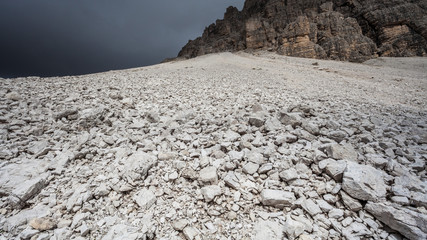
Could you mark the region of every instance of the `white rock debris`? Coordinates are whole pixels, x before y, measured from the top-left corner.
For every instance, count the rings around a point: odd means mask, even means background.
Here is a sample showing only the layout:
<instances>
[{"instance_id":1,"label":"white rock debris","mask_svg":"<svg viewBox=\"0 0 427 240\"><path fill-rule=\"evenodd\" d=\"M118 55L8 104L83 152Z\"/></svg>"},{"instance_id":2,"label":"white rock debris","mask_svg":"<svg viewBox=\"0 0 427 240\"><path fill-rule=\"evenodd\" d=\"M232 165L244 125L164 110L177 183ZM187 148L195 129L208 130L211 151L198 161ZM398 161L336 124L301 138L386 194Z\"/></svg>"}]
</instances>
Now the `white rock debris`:
<instances>
[{"instance_id":1,"label":"white rock debris","mask_svg":"<svg viewBox=\"0 0 427 240\"><path fill-rule=\"evenodd\" d=\"M122 239L262 239L336 240L343 239L427 239L427 75L425 58L379 58L362 64L287 57L260 51L251 53L222 53L141 68L78 76L43 78L34 77L0 80L0 239L101 239L105 240Z\"/></svg>"}]
</instances>

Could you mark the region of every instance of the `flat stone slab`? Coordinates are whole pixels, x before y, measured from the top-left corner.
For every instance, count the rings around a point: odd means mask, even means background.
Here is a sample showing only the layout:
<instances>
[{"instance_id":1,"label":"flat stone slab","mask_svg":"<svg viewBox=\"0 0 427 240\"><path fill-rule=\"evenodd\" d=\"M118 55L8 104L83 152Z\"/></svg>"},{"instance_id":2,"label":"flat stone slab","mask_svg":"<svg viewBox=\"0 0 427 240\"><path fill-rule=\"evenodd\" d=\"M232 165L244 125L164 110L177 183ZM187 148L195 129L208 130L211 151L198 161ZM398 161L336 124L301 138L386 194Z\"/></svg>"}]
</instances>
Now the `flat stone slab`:
<instances>
[{"instance_id":1,"label":"flat stone slab","mask_svg":"<svg viewBox=\"0 0 427 240\"><path fill-rule=\"evenodd\" d=\"M360 200L371 201L376 201L385 197L387 190L381 172L370 166L365 165L361 165L353 162L348 162L347 167L344 173L343 178L343 182L342 186L343 190L353 197Z\"/></svg>"},{"instance_id":2,"label":"flat stone slab","mask_svg":"<svg viewBox=\"0 0 427 240\"><path fill-rule=\"evenodd\" d=\"M278 208L282 208L286 206L290 206L296 199L294 194L295 193L278 190L276 190L265 189L261 192L261 196L262 200L261 201L263 205L269 206L273 206Z\"/></svg>"}]
</instances>

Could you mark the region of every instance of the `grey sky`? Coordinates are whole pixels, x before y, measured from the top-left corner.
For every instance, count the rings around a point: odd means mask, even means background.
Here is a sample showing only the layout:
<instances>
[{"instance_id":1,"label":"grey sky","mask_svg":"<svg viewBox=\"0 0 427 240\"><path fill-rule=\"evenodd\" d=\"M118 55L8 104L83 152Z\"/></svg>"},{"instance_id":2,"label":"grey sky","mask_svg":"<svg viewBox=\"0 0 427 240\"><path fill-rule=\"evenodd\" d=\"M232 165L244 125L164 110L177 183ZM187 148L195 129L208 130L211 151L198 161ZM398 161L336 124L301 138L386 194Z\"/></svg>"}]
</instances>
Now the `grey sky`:
<instances>
[{"instance_id":1,"label":"grey sky","mask_svg":"<svg viewBox=\"0 0 427 240\"><path fill-rule=\"evenodd\" d=\"M71 75L142 66L158 63L166 57L175 57L181 48L189 39L193 39L202 34L204 27L223 17L226 8L231 5L242 8L244 0L103 0L0 0L0 77L26 76L30 75L39 76Z\"/></svg>"}]
</instances>

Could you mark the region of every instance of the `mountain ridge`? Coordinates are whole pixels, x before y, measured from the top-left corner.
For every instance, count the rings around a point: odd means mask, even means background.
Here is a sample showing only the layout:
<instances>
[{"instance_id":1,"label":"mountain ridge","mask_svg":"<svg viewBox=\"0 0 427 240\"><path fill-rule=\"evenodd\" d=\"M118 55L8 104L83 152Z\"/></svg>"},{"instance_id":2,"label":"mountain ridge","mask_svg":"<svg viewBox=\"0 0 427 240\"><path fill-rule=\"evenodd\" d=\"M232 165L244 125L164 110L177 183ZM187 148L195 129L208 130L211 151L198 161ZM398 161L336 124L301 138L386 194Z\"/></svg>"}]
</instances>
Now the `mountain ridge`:
<instances>
[{"instance_id":1,"label":"mountain ridge","mask_svg":"<svg viewBox=\"0 0 427 240\"><path fill-rule=\"evenodd\" d=\"M420 0L395 0L391 1L357 0L335 0L331 1L317 0L305 0L301 1L291 0L266 0L262 1L252 0L247 0L241 11L234 7L227 8L223 18L206 27L201 37L189 41L179 53L178 57L190 58L210 53L228 51L255 50L259 49L272 51L289 56L362 62L379 56L390 57L425 56L427 52L427 3Z\"/></svg>"}]
</instances>

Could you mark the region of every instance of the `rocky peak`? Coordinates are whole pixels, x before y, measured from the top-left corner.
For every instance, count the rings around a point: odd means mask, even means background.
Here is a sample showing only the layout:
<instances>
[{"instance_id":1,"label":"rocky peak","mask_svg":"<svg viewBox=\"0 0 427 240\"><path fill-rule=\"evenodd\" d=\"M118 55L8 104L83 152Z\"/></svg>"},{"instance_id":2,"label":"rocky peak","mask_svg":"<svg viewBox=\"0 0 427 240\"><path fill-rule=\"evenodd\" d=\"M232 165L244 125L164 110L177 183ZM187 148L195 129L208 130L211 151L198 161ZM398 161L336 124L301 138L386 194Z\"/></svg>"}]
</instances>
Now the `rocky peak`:
<instances>
[{"instance_id":1,"label":"rocky peak","mask_svg":"<svg viewBox=\"0 0 427 240\"><path fill-rule=\"evenodd\" d=\"M263 0L265 1L247 0L241 12L234 7L229 7L224 16L224 20L220 20L206 28L202 36L188 43L180 52L178 56L189 58L205 54L224 51L232 51L260 49L268 50L291 56L361 62L377 56L389 56L393 57L410 56L425 56L427 52L427 5L425 1L417 0L410 1L404 0L385 1L363 0L335 0L331 1L319 0Z\"/></svg>"}]
</instances>

